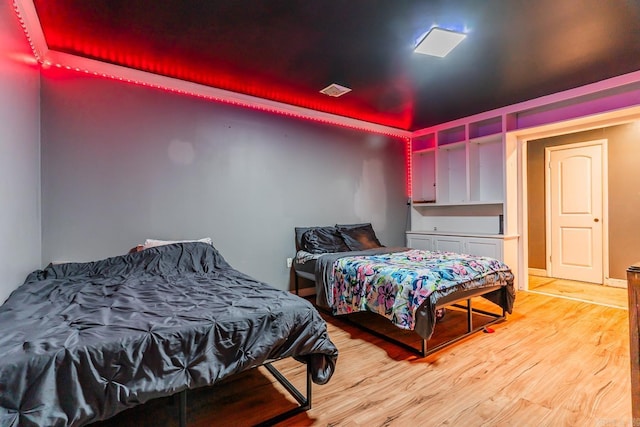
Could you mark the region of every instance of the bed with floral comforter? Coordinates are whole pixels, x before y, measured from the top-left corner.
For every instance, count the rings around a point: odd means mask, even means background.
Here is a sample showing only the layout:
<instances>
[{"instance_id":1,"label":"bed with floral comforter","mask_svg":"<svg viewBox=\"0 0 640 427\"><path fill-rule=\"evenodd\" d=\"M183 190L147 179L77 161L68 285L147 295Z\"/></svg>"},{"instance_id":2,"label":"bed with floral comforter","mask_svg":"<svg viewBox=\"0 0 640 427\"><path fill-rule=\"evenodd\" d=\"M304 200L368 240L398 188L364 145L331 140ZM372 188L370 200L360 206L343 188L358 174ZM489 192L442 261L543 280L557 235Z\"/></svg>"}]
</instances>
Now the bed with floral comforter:
<instances>
[{"instance_id":1,"label":"bed with floral comforter","mask_svg":"<svg viewBox=\"0 0 640 427\"><path fill-rule=\"evenodd\" d=\"M372 311L386 317L401 329L415 330L423 339L430 339L435 326L436 308L450 302L471 296L480 295L496 304L506 312L511 313L515 296L513 281L514 277L509 267L497 259L456 253L419 250L404 248L385 248L363 251L326 254L318 258L316 268L316 288L325 301L318 301L320 305L330 308L336 316L361 311Z\"/></svg>"}]
</instances>

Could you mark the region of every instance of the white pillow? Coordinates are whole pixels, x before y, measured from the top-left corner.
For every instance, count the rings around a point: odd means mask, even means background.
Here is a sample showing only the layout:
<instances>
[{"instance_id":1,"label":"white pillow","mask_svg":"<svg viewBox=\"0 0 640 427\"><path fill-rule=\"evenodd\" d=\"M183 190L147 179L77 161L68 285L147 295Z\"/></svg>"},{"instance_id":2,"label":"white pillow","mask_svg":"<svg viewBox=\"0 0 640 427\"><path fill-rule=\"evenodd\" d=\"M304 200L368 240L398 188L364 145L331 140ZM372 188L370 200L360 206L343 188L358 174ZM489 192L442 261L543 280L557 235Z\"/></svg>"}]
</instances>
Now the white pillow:
<instances>
[{"instance_id":1,"label":"white pillow","mask_svg":"<svg viewBox=\"0 0 640 427\"><path fill-rule=\"evenodd\" d=\"M200 239L194 240L177 240L173 241L165 240L150 239L146 239L144 245L142 245L142 249L146 249L159 246L177 243L200 242L206 243L211 245L213 240L209 237Z\"/></svg>"}]
</instances>

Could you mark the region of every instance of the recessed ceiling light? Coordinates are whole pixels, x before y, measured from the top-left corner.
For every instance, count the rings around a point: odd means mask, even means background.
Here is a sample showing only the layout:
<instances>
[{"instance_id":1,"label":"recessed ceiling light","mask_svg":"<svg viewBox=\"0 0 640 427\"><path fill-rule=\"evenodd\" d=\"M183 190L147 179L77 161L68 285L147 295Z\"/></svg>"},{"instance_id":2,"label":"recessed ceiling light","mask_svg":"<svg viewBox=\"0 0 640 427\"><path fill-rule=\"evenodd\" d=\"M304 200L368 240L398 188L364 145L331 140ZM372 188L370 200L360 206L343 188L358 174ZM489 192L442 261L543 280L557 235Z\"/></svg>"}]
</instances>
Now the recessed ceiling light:
<instances>
[{"instance_id":1,"label":"recessed ceiling light","mask_svg":"<svg viewBox=\"0 0 640 427\"><path fill-rule=\"evenodd\" d=\"M351 91L351 89L341 85L334 83L330 85L319 91L322 93L326 95L334 97L338 97L343 95Z\"/></svg>"},{"instance_id":2,"label":"recessed ceiling light","mask_svg":"<svg viewBox=\"0 0 640 427\"><path fill-rule=\"evenodd\" d=\"M417 53L441 57L445 56L463 40L466 36L466 34L444 29L438 27L434 27L427 33L417 45L413 51Z\"/></svg>"}]
</instances>

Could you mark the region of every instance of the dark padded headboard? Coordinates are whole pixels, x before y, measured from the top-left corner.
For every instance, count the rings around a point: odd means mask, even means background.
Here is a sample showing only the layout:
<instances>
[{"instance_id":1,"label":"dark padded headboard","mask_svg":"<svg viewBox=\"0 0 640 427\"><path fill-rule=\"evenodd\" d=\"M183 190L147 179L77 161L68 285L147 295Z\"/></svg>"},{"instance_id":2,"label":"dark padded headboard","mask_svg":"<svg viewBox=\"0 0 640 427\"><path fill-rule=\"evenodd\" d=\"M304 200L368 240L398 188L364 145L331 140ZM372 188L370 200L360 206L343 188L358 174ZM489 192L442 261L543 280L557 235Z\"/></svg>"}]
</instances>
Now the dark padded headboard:
<instances>
[{"instance_id":1,"label":"dark padded headboard","mask_svg":"<svg viewBox=\"0 0 640 427\"><path fill-rule=\"evenodd\" d=\"M375 234L371 227L371 223L359 223L355 224L339 224L328 226L315 226L299 227L295 227L295 237L296 251L302 250L302 237L305 232L311 229L320 229L324 228L337 229L354 229L367 226L371 228L371 233L373 233L375 238ZM376 241L377 243L377 239L373 239Z\"/></svg>"},{"instance_id":2,"label":"dark padded headboard","mask_svg":"<svg viewBox=\"0 0 640 427\"><path fill-rule=\"evenodd\" d=\"M300 250L302 246L301 243L303 233L313 227L295 227L295 239L296 251Z\"/></svg>"},{"instance_id":3,"label":"dark padded headboard","mask_svg":"<svg viewBox=\"0 0 640 427\"><path fill-rule=\"evenodd\" d=\"M301 250L302 248L302 237L303 235L307 230L321 228L332 228L335 226L310 226L306 227L295 227L295 237L296 251Z\"/></svg>"}]
</instances>

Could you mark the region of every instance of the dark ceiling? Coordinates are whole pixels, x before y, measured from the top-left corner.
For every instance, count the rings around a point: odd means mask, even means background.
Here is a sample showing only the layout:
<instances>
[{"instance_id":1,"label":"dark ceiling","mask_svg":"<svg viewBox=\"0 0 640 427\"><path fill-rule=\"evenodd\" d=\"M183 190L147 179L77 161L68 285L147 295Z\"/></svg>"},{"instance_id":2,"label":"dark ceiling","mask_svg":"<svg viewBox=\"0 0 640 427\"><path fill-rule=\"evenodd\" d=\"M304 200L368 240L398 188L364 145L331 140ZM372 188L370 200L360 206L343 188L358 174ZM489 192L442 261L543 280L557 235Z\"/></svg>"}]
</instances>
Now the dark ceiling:
<instances>
[{"instance_id":1,"label":"dark ceiling","mask_svg":"<svg viewBox=\"0 0 640 427\"><path fill-rule=\"evenodd\" d=\"M305 0L291 1L277 0L33 0L50 50L51 49L281 102L407 130L414 130L640 70L640 0L627 0ZM465 31L469 36L445 59L413 53L414 41L433 25ZM352 88L351 92L337 99L318 93L332 82Z\"/></svg>"}]
</instances>

